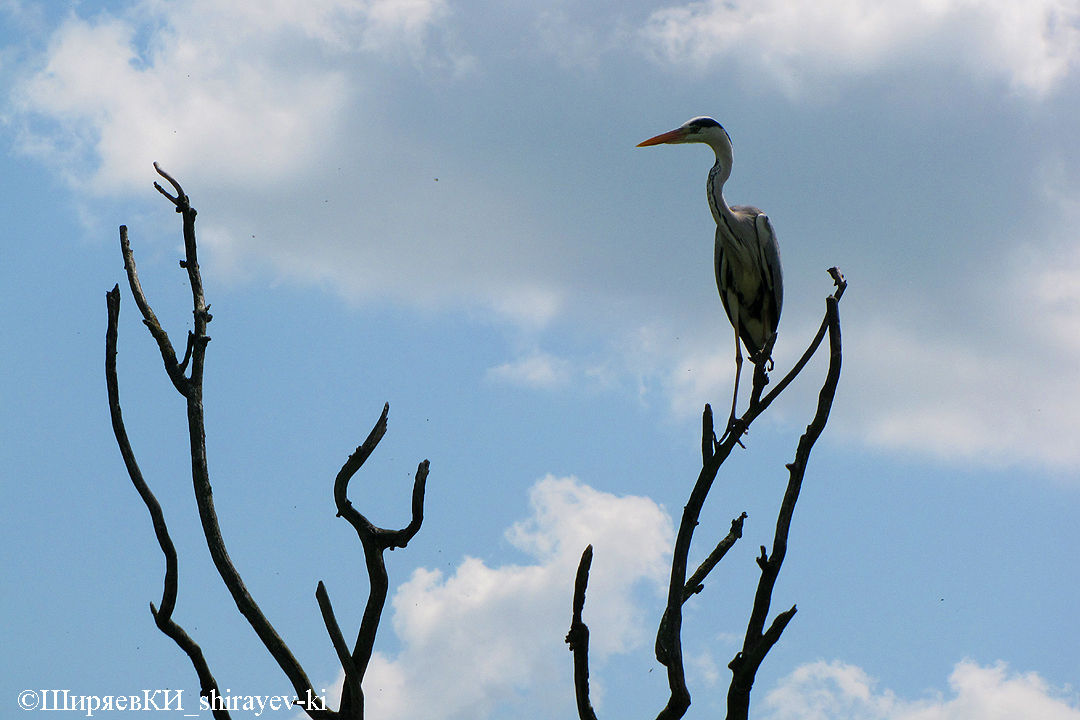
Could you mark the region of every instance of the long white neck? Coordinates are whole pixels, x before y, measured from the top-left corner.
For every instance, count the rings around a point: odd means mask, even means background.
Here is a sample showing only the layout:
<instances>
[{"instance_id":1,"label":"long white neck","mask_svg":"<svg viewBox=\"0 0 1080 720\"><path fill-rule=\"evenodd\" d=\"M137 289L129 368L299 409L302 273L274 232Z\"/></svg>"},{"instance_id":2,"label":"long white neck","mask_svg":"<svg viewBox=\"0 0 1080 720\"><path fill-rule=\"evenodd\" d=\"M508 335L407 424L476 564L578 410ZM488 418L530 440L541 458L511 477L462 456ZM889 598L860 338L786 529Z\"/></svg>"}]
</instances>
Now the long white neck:
<instances>
[{"instance_id":1,"label":"long white neck","mask_svg":"<svg viewBox=\"0 0 1080 720\"><path fill-rule=\"evenodd\" d=\"M707 193L710 206L715 221L720 224L722 214L730 215L731 211L723 195L723 187L731 173L732 155L730 145L726 143L709 143L714 150L716 157L716 162L709 173L707 184Z\"/></svg>"}]
</instances>

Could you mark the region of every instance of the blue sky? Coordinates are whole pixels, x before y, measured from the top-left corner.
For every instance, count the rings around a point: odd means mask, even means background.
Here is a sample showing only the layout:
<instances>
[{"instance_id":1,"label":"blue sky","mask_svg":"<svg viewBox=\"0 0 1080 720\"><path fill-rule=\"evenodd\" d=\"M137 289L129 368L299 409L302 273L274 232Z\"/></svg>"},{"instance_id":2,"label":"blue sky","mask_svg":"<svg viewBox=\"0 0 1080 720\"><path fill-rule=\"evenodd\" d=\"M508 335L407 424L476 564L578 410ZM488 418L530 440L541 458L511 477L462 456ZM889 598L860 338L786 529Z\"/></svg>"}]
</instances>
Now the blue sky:
<instances>
[{"instance_id":1,"label":"blue sky","mask_svg":"<svg viewBox=\"0 0 1080 720\"><path fill-rule=\"evenodd\" d=\"M0 297L7 311L0 351L0 408L5 604L2 708L29 687L105 695L169 687L198 695L191 665L153 625L147 603L160 601L163 561L110 434L102 368L106 291L123 278L116 226L128 224L145 289L176 342L190 323L178 218L152 188L154 160L179 179L198 210L203 272L213 313L206 382L210 464L224 538L250 589L320 687L332 688L340 673L312 595L323 579L348 637L367 597L360 549L349 527L333 515L332 478L390 401L390 432L351 487L352 500L379 525L405 526L412 472L430 458L426 523L408 548L388 555L392 592L365 687L373 719L572 717L571 657L564 647L574 566L585 543L597 547L586 615L593 633L593 674L600 717L648 715L663 706L667 688L651 652L674 521L699 468L699 412L706 401L722 408L731 390L732 338L711 278L713 224L703 191L712 156L703 146L633 147L701 113L716 117L732 135L735 158L727 199L764 208L780 237L786 284L776 362L788 366L813 334L831 286L825 269L838 264L851 284L842 304L846 360L833 416L812 457L774 604L800 610L758 673L751 714L757 719L1078 718L1080 539L1080 4L1075 0L654 2L486 2L482 0L5 2L3 10ZM179 544L181 589L175 618L201 643L222 686L245 695L285 694L289 686L233 607L201 544L185 458L183 411L125 287L120 332L120 394L135 449ZM689 606L686 639L693 718L717 715L754 592L757 546L769 543L790 457L811 412L823 366L812 364L723 470L698 530L701 557L743 510L747 532Z\"/></svg>"}]
</instances>

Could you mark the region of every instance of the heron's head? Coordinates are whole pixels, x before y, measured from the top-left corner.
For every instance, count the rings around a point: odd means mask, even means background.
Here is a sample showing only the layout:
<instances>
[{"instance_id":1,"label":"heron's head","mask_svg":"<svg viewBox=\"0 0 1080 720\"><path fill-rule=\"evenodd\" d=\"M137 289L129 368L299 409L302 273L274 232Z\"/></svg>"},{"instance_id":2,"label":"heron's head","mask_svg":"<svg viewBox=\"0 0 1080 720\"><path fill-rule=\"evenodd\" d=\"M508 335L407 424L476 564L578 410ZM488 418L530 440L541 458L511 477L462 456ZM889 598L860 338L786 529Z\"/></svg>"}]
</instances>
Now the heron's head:
<instances>
[{"instance_id":1,"label":"heron's head","mask_svg":"<svg viewBox=\"0 0 1080 720\"><path fill-rule=\"evenodd\" d=\"M717 122L713 119L708 117L698 117L688 121L676 129L656 136L639 143L638 147L642 147L663 144L698 143L707 144L715 150L725 149L730 152L731 142L726 130Z\"/></svg>"}]
</instances>

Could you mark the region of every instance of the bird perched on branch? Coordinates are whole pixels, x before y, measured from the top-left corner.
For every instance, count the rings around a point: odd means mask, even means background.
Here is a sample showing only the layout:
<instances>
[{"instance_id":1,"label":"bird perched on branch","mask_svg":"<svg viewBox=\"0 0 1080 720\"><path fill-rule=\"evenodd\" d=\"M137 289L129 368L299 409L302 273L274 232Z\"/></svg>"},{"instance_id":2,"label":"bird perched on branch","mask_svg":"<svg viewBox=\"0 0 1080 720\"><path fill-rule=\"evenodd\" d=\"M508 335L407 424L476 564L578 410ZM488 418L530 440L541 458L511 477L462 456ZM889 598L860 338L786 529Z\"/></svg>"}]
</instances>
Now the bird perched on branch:
<instances>
[{"instance_id":1,"label":"bird perched on branch","mask_svg":"<svg viewBox=\"0 0 1080 720\"><path fill-rule=\"evenodd\" d=\"M740 341L755 366L772 368L771 355L781 311L783 290L779 248L773 228L767 216L759 208L748 206L728 206L723 194L723 186L730 176L732 167L732 145L728 132L710 117L697 117L670 131L641 142L638 147L662 144L704 143L714 150L716 161L708 175L707 196L717 228L715 238L714 260L716 281L723 306L735 332L736 356L736 375L729 432L734 423L742 361Z\"/></svg>"}]
</instances>

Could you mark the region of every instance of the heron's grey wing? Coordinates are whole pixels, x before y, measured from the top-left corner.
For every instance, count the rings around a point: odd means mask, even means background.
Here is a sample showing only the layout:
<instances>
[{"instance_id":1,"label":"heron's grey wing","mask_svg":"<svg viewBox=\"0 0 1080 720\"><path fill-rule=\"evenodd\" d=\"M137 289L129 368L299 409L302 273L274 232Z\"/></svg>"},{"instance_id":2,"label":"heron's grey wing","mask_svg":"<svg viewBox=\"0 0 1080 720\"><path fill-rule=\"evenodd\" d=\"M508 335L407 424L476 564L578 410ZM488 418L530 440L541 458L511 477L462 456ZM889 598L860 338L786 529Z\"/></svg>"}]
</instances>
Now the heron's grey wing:
<instances>
[{"instance_id":1,"label":"heron's grey wing","mask_svg":"<svg viewBox=\"0 0 1080 720\"><path fill-rule=\"evenodd\" d=\"M783 292L783 279L779 247L774 229L767 215L760 213L755 220L755 225L760 243L761 260L763 271L763 278L767 287L767 297L771 295L775 300L774 317L777 324L782 310Z\"/></svg>"},{"instance_id":2,"label":"heron's grey wing","mask_svg":"<svg viewBox=\"0 0 1080 720\"><path fill-rule=\"evenodd\" d=\"M725 257L723 231L719 224L715 234L714 257L714 267L716 283L724 310L733 326L738 322L734 313L738 314L738 307L732 307L729 301L729 295L728 291L734 284L729 258Z\"/></svg>"}]
</instances>

